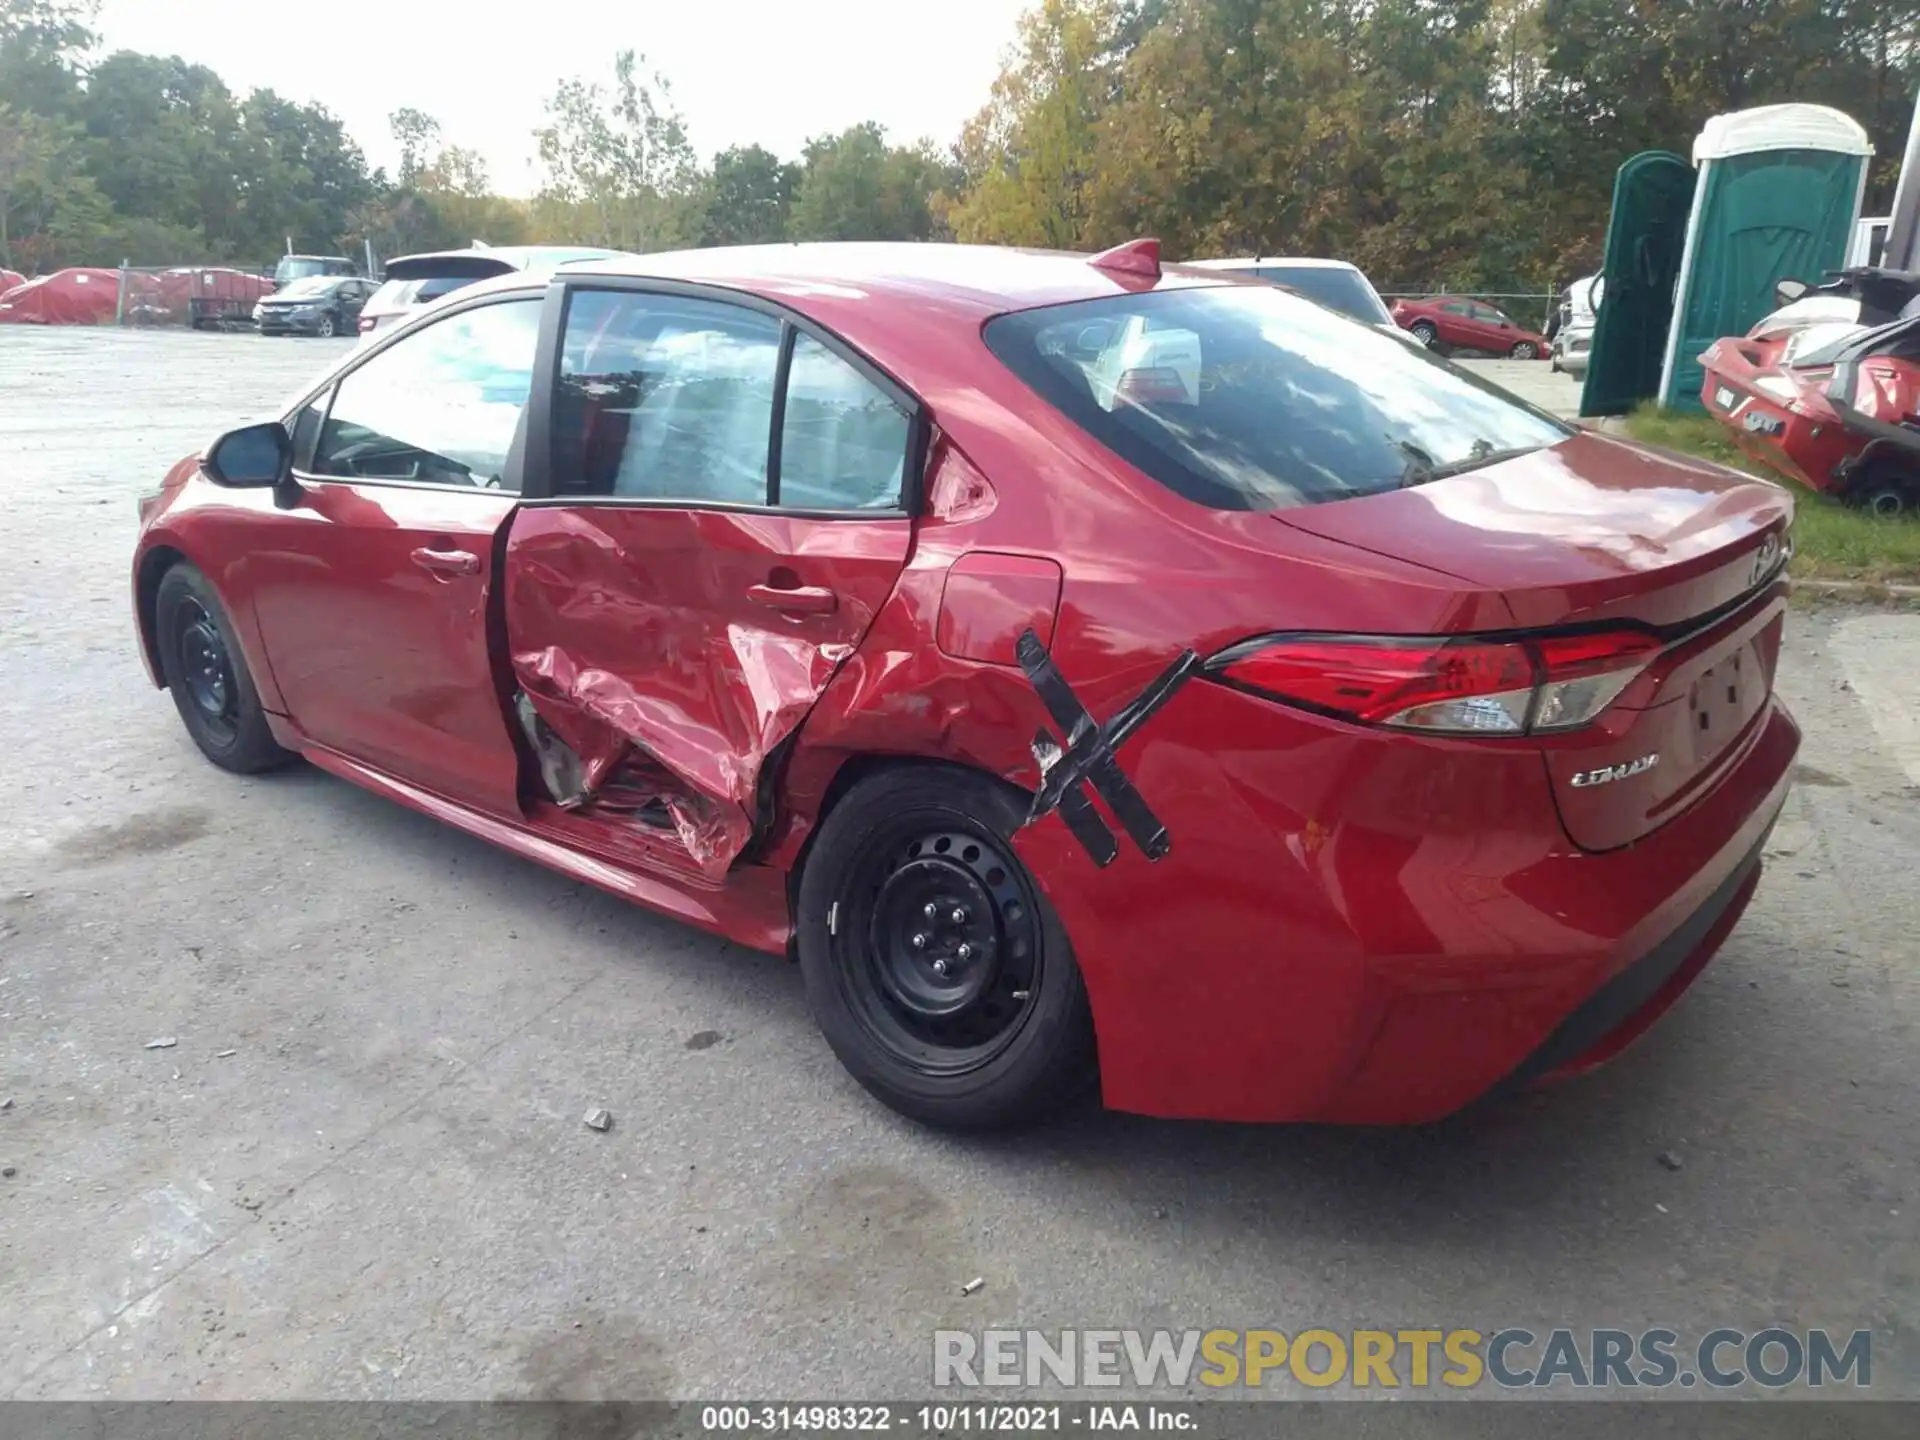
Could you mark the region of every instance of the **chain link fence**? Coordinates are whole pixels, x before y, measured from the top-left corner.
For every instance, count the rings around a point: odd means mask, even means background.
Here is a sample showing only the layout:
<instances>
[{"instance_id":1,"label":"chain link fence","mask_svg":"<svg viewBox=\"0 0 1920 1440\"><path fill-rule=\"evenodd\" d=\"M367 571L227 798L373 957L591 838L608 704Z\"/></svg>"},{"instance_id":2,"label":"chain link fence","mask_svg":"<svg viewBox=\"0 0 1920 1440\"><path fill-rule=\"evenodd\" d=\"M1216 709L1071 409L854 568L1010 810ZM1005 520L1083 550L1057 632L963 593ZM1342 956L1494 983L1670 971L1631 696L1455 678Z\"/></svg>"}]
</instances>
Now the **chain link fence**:
<instances>
[{"instance_id":1,"label":"chain link fence","mask_svg":"<svg viewBox=\"0 0 1920 1440\"><path fill-rule=\"evenodd\" d=\"M254 305L275 288L270 272L225 266L122 267L118 268L113 323L124 326L170 326L200 329L251 329Z\"/></svg>"}]
</instances>

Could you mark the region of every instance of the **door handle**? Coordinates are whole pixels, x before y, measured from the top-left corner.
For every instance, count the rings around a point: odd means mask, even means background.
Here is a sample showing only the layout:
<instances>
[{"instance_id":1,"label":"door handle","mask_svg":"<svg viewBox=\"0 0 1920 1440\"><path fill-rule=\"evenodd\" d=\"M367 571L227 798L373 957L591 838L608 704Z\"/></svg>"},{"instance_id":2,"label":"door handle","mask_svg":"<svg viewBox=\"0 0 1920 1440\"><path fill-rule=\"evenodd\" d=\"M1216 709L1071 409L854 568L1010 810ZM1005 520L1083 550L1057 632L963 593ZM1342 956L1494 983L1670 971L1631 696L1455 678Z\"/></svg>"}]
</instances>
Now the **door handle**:
<instances>
[{"instance_id":1,"label":"door handle","mask_svg":"<svg viewBox=\"0 0 1920 1440\"><path fill-rule=\"evenodd\" d=\"M471 552L456 550L443 550L430 547L421 547L411 551L411 558L416 565L431 573L449 575L474 575L480 572L480 558Z\"/></svg>"},{"instance_id":2,"label":"door handle","mask_svg":"<svg viewBox=\"0 0 1920 1440\"><path fill-rule=\"evenodd\" d=\"M837 607L837 593L824 587L804 586L789 588L781 588L766 584L754 584L747 589L748 598L755 603L774 609L788 612L821 614L833 612Z\"/></svg>"}]
</instances>

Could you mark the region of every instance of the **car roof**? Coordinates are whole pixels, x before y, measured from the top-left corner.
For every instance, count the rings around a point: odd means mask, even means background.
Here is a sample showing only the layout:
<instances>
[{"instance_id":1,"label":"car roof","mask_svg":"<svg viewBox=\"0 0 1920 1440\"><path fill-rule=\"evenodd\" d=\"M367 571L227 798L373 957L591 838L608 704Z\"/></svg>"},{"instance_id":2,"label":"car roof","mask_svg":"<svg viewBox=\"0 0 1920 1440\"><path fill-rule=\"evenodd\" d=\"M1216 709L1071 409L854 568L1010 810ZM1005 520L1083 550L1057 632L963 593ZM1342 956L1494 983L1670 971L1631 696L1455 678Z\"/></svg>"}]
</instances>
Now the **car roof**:
<instances>
[{"instance_id":1,"label":"car roof","mask_svg":"<svg viewBox=\"0 0 1920 1440\"><path fill-rule=\"evenodd\" d=\"M1282 265L1305 269L1310 268L1341 269L1357 271L1358 267L1348 262L1330 258L1274 255L1182 261L1184 267L1202 269L1235 269L1255 266Z\"/></svg>"},{"instance_id":2,"label":"car roof","mask_svg":"<svg viewBox=\"0 0 1920 1440\"><path fill-rule=\"evenodd\" d=\"M629 255L566 266L562 273L575 280L600 278L666 281L730 290L781 306L841 337L932 404L967 390L986 321L1014 311L1155 292L1237 286L1252 283L1234 275L1168 266L1155 275L1097 266L1085 254L939 243L820 242ZM546 289L549 275L517 271L478 281L458 293L468 299Z\"/></svg>"},{"instance_id":3,"label":"car roof","mask_svg":"<svg viewBox=\"0 0 1920 1440\"><path fill-rule=\"evenodd\" d=\"M778 300L802 311L854 309L866 302L913 302L924 309L980 320L1011 311L1160 289L1190 288L1219 282L1168 265L1157 279L1096 266L1091 256L1078 253L962 244L874 242L817 242L668 252L569 265L567 273L655 278L718 285Z\"/></svg>"}]
</instances>

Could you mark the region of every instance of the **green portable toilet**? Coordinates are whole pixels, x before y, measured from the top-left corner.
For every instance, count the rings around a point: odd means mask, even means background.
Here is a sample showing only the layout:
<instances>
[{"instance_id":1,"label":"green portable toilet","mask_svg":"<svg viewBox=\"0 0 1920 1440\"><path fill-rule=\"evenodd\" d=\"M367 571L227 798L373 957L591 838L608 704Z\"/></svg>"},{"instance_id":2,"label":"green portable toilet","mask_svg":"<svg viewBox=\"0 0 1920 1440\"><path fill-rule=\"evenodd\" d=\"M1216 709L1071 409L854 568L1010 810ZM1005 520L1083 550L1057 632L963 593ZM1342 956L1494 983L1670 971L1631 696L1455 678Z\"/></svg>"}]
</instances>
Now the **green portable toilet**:
<instances>
[{"instance_id":1,"label":"green portable toilet","mask_svg":"<svg viewBox=\"0 0 1920 1440\"><path fill-rule=\"evenodd\" d=\"M1783 278L1813 281L1842 266L1863 193L1872 147L1864 129L1845 114L1822 105L1784 104L1729 113L1709 120L1692 149L1698 177L1661 375L1660 401L1672 409L1699 409L1703 374L1697 358L1715 339L1744 333L1774 308L1774 285Z\"/></svg>"},{"instance_id":2,"label":"green portable toilet","mask_svg":"<svg viewBox=\"0 0 1920 1440\"><path fill-rule=\"evenodd\" d=\"M1579 412L1584 417L1621 415L1658 393L1678 276L1695 193L1696 173L1683 157L1666 151L1647 151L1631 157L1617 172L1603 262L1601 294Z\"/></svg>"}]
</instances>

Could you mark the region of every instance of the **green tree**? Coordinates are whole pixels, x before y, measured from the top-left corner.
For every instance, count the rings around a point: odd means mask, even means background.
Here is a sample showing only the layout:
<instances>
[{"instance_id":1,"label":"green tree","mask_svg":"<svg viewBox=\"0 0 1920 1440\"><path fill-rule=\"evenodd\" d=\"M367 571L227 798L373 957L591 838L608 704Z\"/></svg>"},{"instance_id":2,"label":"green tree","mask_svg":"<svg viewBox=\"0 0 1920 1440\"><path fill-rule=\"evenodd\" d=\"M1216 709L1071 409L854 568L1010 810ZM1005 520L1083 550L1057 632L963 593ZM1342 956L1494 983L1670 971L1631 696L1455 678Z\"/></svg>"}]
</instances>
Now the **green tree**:
<instances>
[{"instance_id":1,"label":"green tree","mask_svg":"<svg viewBox=\"0 0 1920 1440\"><path fill-rule=\"evenodd\" d=\"M1071 248L1091 242L1095 194L1103 157L1101 124L1116 92L1127 30L1145 34L1141 15L1109 0L1046 0L1022 18L1016 56L995 82L989 104L964 128L957 152L970 187L951 212L954 231L962 240Z\"/></svg>"},{"instance_id":2,"label":"green tree","mask_svg":"<svg viewBox=\"0 0 1920 1440\"><path fill-rule=\"evenodd\" d=\"M735 245L779 242L788 238L790 213L801 170L758 145L731 148L716 155L701 191L698 243L702 245Z\"/></svg>"},{"instance_id":3,"label":"green tree","mask_svg":"<svg viewBox=\"0 0 1920 1440\"><path fill-rule=\"evenodd\" d=\"M958 168L940 156L929 143L911 147L890 147L882 127L869 121L835 135L810 140L805 147L802 170L791 213L791 236L803 240L926 240L943 236L941 195L958 183Z\"/></svg>"},{"instance_id":4,"label":"green tree","mask_svg":"<svg viewBox=\"0 0 1920 1440\"><path fill-rule=\"evenodd\" d=\"M0 0L0 102L50 118L70 118L80 87L76 60L95 43L90 27L98 7L94 0Z\"/></svg>"},{"instance_id":5,"label":"green tree","mask_svg":"<svg viewBox=\"0 0 1920 1440\"><path fill-rule=\"evenodd\" d=\"M658 250L692 242L698 227L699 167L665 81L656 75L650 85L638 78L636 53L628 49L616 55L612 88L576 77L562 82L547 104L547 123L534 132L545 179L534 208L537 222L576 241L631 250Z\"/></svg>"},{"instance_id":6,"label":"green tree","mask_svg":"<svg viewBox=\"0 0 1920 1440\"><path fill-rule=\"evenodd\" d=\"M441 126L437 119L413 107L401 107L389 115L390 132L401 149L398 179L398 186L405 191L415 188L420 174L430 163L441 144Z\"/></svg>"},{"instance_id":7,"label":"green tree","mask_svg":"<svg viewBox=\"0 0 1920 1440\"><path fill-rule=\"evenodd\" d=\"M79 135L74 127L0 103L0 265L35 273L86 260L95 252L112 218L111 209L78 163Z\"/></svg>"}]
</instances>

